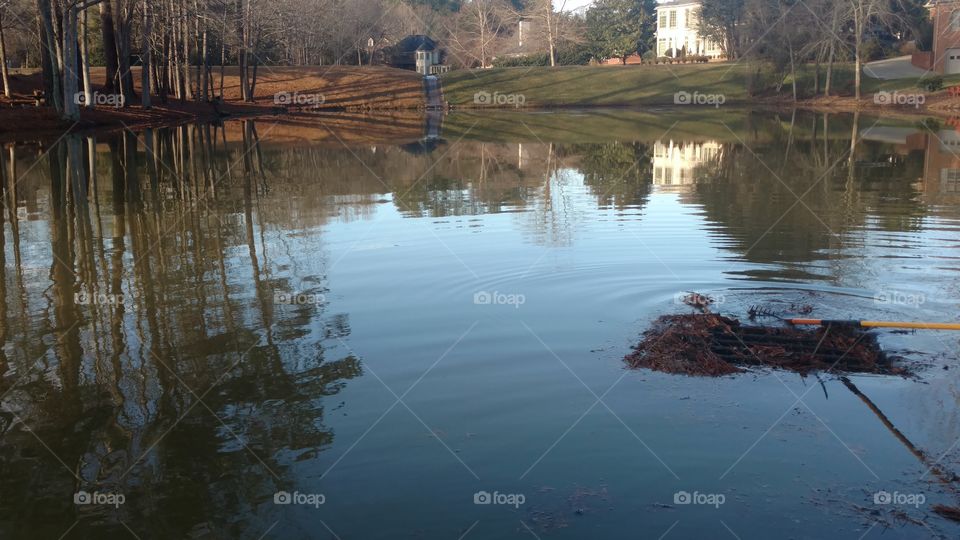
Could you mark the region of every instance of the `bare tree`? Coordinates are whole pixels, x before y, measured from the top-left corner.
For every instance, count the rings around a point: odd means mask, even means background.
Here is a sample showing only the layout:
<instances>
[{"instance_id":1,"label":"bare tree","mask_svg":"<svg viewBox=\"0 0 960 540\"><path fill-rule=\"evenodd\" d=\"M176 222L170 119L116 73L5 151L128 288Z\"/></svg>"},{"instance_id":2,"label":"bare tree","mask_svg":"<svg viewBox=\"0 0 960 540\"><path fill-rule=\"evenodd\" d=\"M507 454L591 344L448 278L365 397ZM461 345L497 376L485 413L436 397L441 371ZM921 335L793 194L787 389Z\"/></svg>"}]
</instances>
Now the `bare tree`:
<instances>
[{"instance_id":1,"label":"bare tree","mask_svg":"<svg viewBox=\"0 0 960 540\"><path fill-rule=\"evenodd\" d=\"M557 66L557 49L560 44L580 41L582 33L571 12L567 10L568 0L561 0L559 7L555 12L553 0L535 0L530 9L525 12L525 16L537 22L536 26L541 29L539 32L547 46L548 57L550 66Z\"/></svg>"},{"instance_id":2,"label":"bare tree","mask_svg":"<svg viewBox=\"0 0 960 540\"><path fill-rule=\"evenodd\" d=\"M462 63L467 66L476 65L482 68L489 67L493 56L506 36L508 27L512 27L514 22L518 19L518 14L504 0L471 0L462 6L459 15L454 22L454 26L449 33L449 43L456 53L463 57Z\"/></svg>"}]
</instances>

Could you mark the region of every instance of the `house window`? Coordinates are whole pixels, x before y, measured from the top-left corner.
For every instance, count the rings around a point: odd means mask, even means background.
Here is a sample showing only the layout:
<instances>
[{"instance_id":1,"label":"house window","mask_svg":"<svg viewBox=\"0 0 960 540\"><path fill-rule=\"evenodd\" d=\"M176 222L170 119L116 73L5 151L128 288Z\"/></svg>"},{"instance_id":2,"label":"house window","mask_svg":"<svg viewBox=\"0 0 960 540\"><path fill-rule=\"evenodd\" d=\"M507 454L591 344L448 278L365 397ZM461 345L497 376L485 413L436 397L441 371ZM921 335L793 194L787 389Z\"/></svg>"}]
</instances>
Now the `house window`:
<instances>
[{"instance_id":1,"label":"house window","mask_svg":"<svg viewBox=\"0 0 960 540\"><path fill-rule=\"evenodd\" d=\"M941 181L942 191L948 193L956 193L960 192L960 169L943 169L941 172Z\"/></svg>"},{"instance_id":2,"label":"house window","mask_svg":"<svg viewBox=\"0 0 960 540\"><path fill-rule=\"evenodd\" d=\"M661 13L659 17L659 27L662 28L666 28L667 26L667 14L665 13Z\"/></svg>"},{"instance_id":3,"label":"house window","mask_svg":"<svg viewBox=\"0 0 960 540\"><path fill-rule=\"evenodd\" d=\"M676 10L671 10L669 13L669 27L672 28L676 28L677 26L677 14Z\"/></svg>"}]
</instances>

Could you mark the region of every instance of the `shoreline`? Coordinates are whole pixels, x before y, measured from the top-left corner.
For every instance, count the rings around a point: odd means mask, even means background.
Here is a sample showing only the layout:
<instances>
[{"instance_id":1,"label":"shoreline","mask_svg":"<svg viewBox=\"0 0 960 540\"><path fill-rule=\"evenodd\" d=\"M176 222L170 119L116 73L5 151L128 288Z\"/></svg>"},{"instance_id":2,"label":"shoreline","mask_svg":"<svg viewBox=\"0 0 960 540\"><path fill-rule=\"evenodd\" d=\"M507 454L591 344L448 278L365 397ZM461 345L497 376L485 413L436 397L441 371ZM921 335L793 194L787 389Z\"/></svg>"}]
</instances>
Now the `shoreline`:
<instances>
[{"instance_id":1,"label":"shoreline","mask_svg":"<svg viewBox=\"0 0 960 540\"><path fill-rule=\"evenodd\" d=\"M364 109L328 108L312 110L271 106L255 103L228 103L216 105L210 104L191 103L183 105L157 105L145 110L139 105L120 109L100 108L82 111L81 120L73 124L57 117L51 108L0 109L0 144L53 139L69 133L110 133L125 130L138 130L181 125L187 123L202 123L270 117L304 118L301 114L327 116L357 114L386 117L400 113L426 115L424 108L376 108ZM743 110L768 110L787 111L796 109L825 113L853 114L858 112L895 118L923 120L930 117L946 120L960 115L960 107L900 107L882 106L863 100L858 103L852 98L837 97L798 101L761 99L752 104L735 102L726 104L716 109ZM519 107L509 106L448 106L446 112L538 112L561 111L640 110L658 109L687 110L687 106L668 103L645 103L640 105L628 104L557 104ZM696 108L715 108L711 106L696 106ZM23 125L32 125L24 130Z\"/></svg>"},{"instance_id":2,"label":"shoreline","mask_svg":"<svg viewBox=\"0 0 960 540\"><path fill-rule=\"evenodd\" d=\"M148 110L137 104L121 108L102 106L81 110L81 120L73 124L58 117L52 107L38 107L27 105L0 107L0 144L56 139L68 133L111 133L127 129L134 130L181 125L187 123L207 123L238 119L273 117L307 118L311 115L363 115L372 117L410 114L427 115L425 107L407 94L403 100L372 102L366 94L352 94L348 100L326 104L318 109L276 104L265 95L258 95L253 102L228 101L216 102L183 102L179 100L154 105ZM638 103L545 103L519 106L508 104L481 105L445 103L444 112L524 112L670 109L676 110L715 109L788 111L797 109L825 113L855 114L864 113L892 118L921 120L928 118L947 120L960 116L960 98L950 96L945 90L929 94L923 106L897 106L876 104L871 97L857 100L851 96L819 97L795 101L778 97L759 97L751 102L736 98L721 105L680 105L664 100L651 99Z\"/></svg>"}]
</instances>

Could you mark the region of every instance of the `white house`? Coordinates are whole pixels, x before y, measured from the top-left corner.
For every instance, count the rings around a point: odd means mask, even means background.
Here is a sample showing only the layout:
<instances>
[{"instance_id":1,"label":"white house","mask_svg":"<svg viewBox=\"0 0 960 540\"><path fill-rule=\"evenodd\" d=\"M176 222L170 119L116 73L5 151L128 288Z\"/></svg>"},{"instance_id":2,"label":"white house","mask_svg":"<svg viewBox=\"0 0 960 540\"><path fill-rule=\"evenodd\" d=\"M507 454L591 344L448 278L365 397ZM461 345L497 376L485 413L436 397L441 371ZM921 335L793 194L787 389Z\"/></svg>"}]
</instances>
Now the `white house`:
<instances>
[{"instance_id":1,"label":"white house","mask_svg":"<svg viewBox=\"0 0 960 540\"><path fill-rule=\"evenodd\" d=\"M712 40L701 37L698 31L698 20L701 4L700 0L663 0L656 6L657 24L657 56L663 56L680 57L684 51L688 55L702 55L714 58L720 57L722 53L720 45Z\"/></svg>"},{"instance_id":2,"label":"white house","mask_svg":"<svg viewBox=\"0 0 960 540\"><path fill-rule=\"evenodd\" d=\"M708 141L693 143L679 143L671 140L666 142L658 140L655 144L652 164L653 170L653 184L663 190L681 190L693 184L695 179L695 171L697 167L716 161L721 153L721 144L715 141Z\"/></svg>"}]
</instances>

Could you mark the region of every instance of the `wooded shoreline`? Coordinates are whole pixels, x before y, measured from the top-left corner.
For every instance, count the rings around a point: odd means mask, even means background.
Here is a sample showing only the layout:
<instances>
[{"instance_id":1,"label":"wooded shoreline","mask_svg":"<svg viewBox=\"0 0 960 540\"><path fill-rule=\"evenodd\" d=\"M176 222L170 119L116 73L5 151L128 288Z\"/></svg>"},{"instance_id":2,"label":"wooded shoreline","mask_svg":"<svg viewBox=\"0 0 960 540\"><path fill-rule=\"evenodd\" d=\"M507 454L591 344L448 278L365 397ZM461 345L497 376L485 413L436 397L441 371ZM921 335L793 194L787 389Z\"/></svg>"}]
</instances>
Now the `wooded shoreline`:
<instances>
[{"instance_id":1,"label":"wooded shoreline","mask_svg":"<svg viewBox=\"0 0 960 540\"><path fill-rule=\"evenodd\" d=\"M515 68L453 72L442 79L443 98L450 109L489 110L515 110L674 107L735 107L796 108L840 112L865 112L897 117L949 117L960 115L960 98L945 90L926 93L921 106L892 106L875 103L874 91L908 92L911 81L877 81L860 101L852 96L817 97L795 101L780 94L749 96L740 79L740 65L715 64L708 66L581 67L573 68ZM299 111L350 112L421 111L425 103L423 77L413 72L383 67L328 66L303 68L279 67L262 69L253 101L244 101L237 67L225 69L222 82L223 94L211 102L153 98L150 109L136 103L120 107L105 105L81 108L80 121L63 120L51 106L35 106L40 87L40 73L11 74L13 96L0 102L0 141L56 137L69 130L130 129L191 122L204 122L224 118L279 115ZM724 95L722 105L675 104L675 93L691 91ZM477 103L479 95L523 95L523 103L506 100ZM592 77L594 85L576 87L577 78ZM95 84L105 76L103 68L90 71Z\"/></svg>"}]
</instances>

